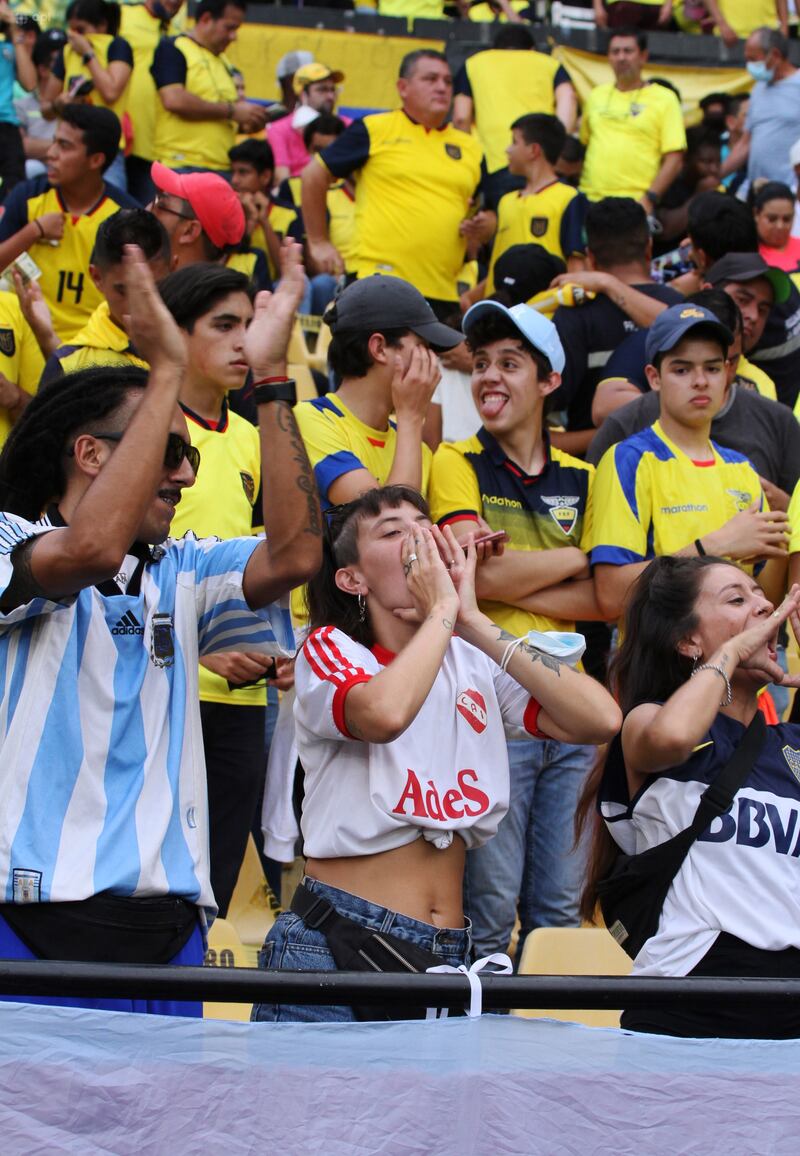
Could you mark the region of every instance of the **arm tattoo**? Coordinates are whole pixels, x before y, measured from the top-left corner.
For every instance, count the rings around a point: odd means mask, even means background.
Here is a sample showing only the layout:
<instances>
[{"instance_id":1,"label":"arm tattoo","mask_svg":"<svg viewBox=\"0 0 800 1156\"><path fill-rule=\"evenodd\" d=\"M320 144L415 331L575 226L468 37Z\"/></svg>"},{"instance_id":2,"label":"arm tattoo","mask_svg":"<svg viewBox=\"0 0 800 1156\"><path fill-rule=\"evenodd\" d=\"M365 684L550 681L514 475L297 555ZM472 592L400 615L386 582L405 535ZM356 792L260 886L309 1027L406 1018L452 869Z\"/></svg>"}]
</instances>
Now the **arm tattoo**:
<instances>
[{"instance_id":1,"label":"arm tattoo","mask_svg":"<svg viewBox=\"0 0 800 1156\"><path fill-rule=\"evenodd\" d=\"M522 652L529 656L531 663L541 662L544 667L552 671L560 678L561 661L550 655L545 654L533 647L527 643L522 643L516 648L518 652ZM515 641L515 636L504 629L499 629L498 641L507 642Z\"/></svg>"},{"instance_id":2,"label":"arm tattoo","mask_svg":"<svg viewBox=\"0 0 800 1156\"><path fill-rule=\"evenodd\" d=\"M294 418L291 407L287 403L279 405L276 417L279 428L289 435L289 441L294 452L293 459L298 468L298 474L295 480L297 486L305 495L307 504L308 524L305 528L306 532L317 538L322 536L322 524L317 487L305 447Z\"/></svg>"},{"instance_id":3,"label":"arm tattoo","mask_svg":"<svg viewBox=\"0 0 800 1156\"><path fill-rule=\"evenodd\" d=\"M46 594L34 577L31 565L31 555L37 538L30 538L15 549L12 555L13 575L0 603L4 611L8 611L26 603L37 597L46 597Z\"/></svg>"}]
</instances>

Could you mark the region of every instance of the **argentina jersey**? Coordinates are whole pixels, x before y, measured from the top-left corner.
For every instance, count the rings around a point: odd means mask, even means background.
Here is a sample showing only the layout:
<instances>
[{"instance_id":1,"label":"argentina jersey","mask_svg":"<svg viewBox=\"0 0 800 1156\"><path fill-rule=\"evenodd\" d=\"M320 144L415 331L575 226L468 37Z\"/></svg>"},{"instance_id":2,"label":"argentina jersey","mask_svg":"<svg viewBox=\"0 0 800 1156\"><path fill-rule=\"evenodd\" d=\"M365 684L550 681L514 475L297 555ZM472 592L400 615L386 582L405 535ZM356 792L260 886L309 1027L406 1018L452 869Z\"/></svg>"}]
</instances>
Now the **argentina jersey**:
<instances>
[{"instance_id":1,"label":"argentina jersey","mask_svg":"<svg viewBox=\"0 0 800 1156\"><path fill-rule=\"evenodd\" d=\"M287 602L251 611L242 594L243 573L258 539L198 539L189 532L183 539L128 555L116 580L57 601L38 597L0 617L0 892L5 902L77 901L106 890L122 896L180 896L215 913L209 876L207 797L198 698L198 657L236 648L280 655L293 654L294 643ZM32 524L12 514L0 514L0 591L8 587L13 571L11 553L22 541L45 532L63 533L46 518Z\"/></svg>"},{"instance_id":2,"label":"argentina jersey","mask_svg":"<svg viewBox=\"0 0 800 1156\"><path fill-rule=\"evenodd\" d=\"M656 935L647 942L634 962L634 974L679 976L688 974L712 947L720 932L725 932L760 950L778 951L789 947L800 948L800 728L789 723L767 727L764 747L728 812L716 818L692 846L667 895ZM631 801L618 739L610 749L600 796L600 811L615 841L625 853L634 854L660 844L690 825L703 792L727 763L744 735L744 725L720 713L686 764L649 777Z\"/></svg>"}]
</instances>

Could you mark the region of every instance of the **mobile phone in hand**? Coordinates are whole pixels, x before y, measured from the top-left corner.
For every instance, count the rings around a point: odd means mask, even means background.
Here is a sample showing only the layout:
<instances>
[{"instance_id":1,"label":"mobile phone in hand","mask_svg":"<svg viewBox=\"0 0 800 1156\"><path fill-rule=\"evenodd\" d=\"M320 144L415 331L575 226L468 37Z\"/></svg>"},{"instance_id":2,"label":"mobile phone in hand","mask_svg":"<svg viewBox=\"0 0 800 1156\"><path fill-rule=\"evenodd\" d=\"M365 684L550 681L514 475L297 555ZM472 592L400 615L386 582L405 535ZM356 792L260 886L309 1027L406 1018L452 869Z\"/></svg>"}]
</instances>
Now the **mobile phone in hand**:
<instances>
[{"instance_id":1,"label":"mobile phone in hand","mask_svg":"<svg viewBox=\"0 0 800 1156\"><path fill-rule=\"evenodd\" d=\"M509 537L507 531L501 530L478 537L474 541L474 545L477 547L481 545L490 544L497 542L507 542ZM469 551L466 543L463 547L465 554Z\"/></svg>"}]
</instances>

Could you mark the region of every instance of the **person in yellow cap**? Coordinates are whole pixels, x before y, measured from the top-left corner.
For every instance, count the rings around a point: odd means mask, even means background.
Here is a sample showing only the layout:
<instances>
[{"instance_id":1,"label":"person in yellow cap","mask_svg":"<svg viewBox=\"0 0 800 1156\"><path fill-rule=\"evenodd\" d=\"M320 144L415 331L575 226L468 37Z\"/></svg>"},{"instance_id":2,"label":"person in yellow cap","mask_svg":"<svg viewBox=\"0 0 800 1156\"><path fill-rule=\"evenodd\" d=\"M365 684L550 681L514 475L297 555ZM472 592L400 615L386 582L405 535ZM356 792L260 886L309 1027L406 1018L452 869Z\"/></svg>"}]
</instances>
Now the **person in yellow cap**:
<instances>
[{"instance_id":1,"label":"person in yellow cap","mask_svg":"<svg viewBox=\"0 0 800 1156\"><path fill-rule=\"evenodd\" d=\"M323 63L313 61L298 68L293 77L293 89L299 100L293 113L268 126L268 139L273 151L275 162L275 181L277 185L287 178L298 176L310 159L303 137L304 128L322 113L331 113L335 107L337 96L337 87L346 78L341 71L333 70ZM349 118L342 118L349 125Z\"/></svg>"}]
</instances>

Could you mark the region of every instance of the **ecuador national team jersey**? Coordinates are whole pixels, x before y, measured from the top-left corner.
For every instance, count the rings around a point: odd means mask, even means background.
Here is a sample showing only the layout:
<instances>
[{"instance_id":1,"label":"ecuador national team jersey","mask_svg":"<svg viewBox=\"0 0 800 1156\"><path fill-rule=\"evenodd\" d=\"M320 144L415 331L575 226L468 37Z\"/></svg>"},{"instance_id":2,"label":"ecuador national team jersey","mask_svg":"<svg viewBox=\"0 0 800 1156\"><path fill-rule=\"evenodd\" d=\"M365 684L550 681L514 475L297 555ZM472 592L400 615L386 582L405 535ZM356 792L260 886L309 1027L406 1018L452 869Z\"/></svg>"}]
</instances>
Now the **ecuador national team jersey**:
<instances>
[{"instance_id":1,"label":"ecuador national team jersey","mask_svg":"<svg viewBox=\"0 0 800 1156\"><path fill-rule=\"evenodd\" d=\"M251 534L253 506L260 486L261 467L259 432L252 424L230 410L224 402L218 423L209 423L182 404L192 444L200 450L201 466L195 485L184 490L174 516L171 532L178 537L190 530L199 537L244 538ZM220 703L264 706L266 699L266 684L230 691L226 679L200 666L200 700Z\"/></svg>"},{"instance_id":2,"label":"ecuador national team jersey","mask_svg":"<svg viewBox=\"0 0 800 1156\"><path fill-rule=\"evenodd\" d=\"M658 422L610 448L599 462L595 484L595 515L591 546L591 564L628 565L677 552L704 535L719 529L738 513L749 508L756 500L764 507L764 499L758 475L747 457L709 441L713 458L696 463L668 439Z\"/></svg>"},{"instance_id":3,"label":"ecuador national team jersey","mask_svg":"<svg viewBox=\"0 0 800 1156\"><path fill-rule=\"evenodd\" d=\"M159 98L156 104L154 158L170 168L195 167L220 171L230 169L229 151L236 141L236 124L232 121L215 119L191 121L167 111ZM190 35L179 35L174 40L166 37L161 40L154 55L151 71L157 89L179 84L189 93L211 103L236 102L237 92L230 64L224 56L215 54L198 43Z\"/></svg>"},{"instance_id":4,"label":"ecuador national team jersey","mask_svg":"<svg viewBox=\"0 0 800 1156\"><path fill-rule=\"evenodd\" d=\"M33 332L23 316L16 293L0 292L0 374L30 395L36 393L44 364L44 359ZM7 411L0 406L0 448L5 441L12 427Z\"/></svg>"},{"instance_id":5,"label":"ecuador national team jersey","mask_svg":"<svg viewBox=\"0 0 800 1156\"><path fill-rule=\"evenodd\" d=\"M442 525L463 521L475 522L480 514L493 531L504 530L509 534L508 550L537 551L569 546L586 549L591 533L593 467L550 445L545 438L546 461L541 474L530 476L508 457L491 434L482 427L475 436L460 442L440 444L433 458L429 498L433 520ZM519 637L531 630L566 629L566 625L499 602L481 601L481 609L498 625Z\"/></svg>"},{"instance_id":6,"label":"ecuador national team jersey","mask_svg":"<svg viewBox=\"0 0 800 1156\"><path fill-rule=\"evenodd\" d=\"M134 58L130 45L121 37L98 33L87 34L88 40L100 66L106 70L111 63L120 62L133 68ZM52 73L63 82L63 88L66 92L79 80L93 80L89 65L83 62L82 55L67 42L54 65ZM103 99L96 86L87 98L89 104L109 108L118 116L123 128L121 147L126 146L126 116L129 98L129 84L126 84L117 100L110 104Z\"/></svg>"},{"instance_id":7,"label":"ecuador national team jersey","mask_svg":"<svg viewBox=\"0 0 800 1156\"><path fill-rule=\"evenodd\" d=\"M113 366L132 365L147 369L149 364L138 356L126 333L111 319L107 302L103 301L94 312L84 328L77 333L70 343L60 346L49 358L42 375L42 384L46 383L62 375L97 366Z\"/></svg>"},{"instance_id":8,"label":"ecuador national team jersey","mask_svg":"<svg viewBox=\"0 0 800 1156\"><path fill-rule=\"evenodd\" d=\"M104 189L97 202L88 212L78 216L71 215L63 202L58 189L50 185L45 175L21 183L12 190L5 202L5 211L0 221L0 242L8 239L31 221L48 213L60 212L65 214L63 236L56 246L42 239L30 247L30 254L43 273L39 283L51 313L54 327L61 341L70 341L104 299L90 277L88 267L99 225L120 209L140 207L136 201L114 186L104 183Z\"/></svg>"},{"instance_id":9,"label":"ecuador national team jersey","mask_svg":"<svg viewBox=\"0 0 800 1156\"><path fill-rule=\"evenodd\" d=\"M621 91L611 82L593 88L584 105L579 138L587 147L580 188L593 201L610 196L641 198L649 188L659 169L663 154L686 149L686 139L681 107L675 95L661 85L647 83L632 91Z\"/></svg>"},{"instance_id":10,"label":"ecuador national team jersey","mask_svg":"<svg viewBox=\"0 0 800 1156\"><path fill-rule=\"evenodd\" d=\"M120 35L128 42L132 51L134 66L128 92L128 107L133 113L133 138L131 151L135 156L149 160L154 159L154 140L156 111L159 101L154 81L150 70L156 49L162 36L168 32L169 23L150 13L144 3L124 3L121 9Z\"/></svg>"},{"instance_id":11,"label":"ecuador national team jersey","mask_svg":"<svg viewBox=\"0 0 800 1156\"><path fill-rule=\"evenodd\" d=\"M427 130L401 110L370 115L352 125L317 156L335 177L343 178L356 172L356 252L351 270L359 277L385 272L409 281L426 297L446 301L458 300L457 279L464 262L466 246L458 230L480 181L481 151L476 140L448 124L437 130Z\"/></svg>"},{"instance_id":12,"label":"ecuador national team jersey","mask_svg":"<svg viewBox=\"0 0 800 1156\"><path fill-rule=\"evenodd\" d=\"M522 115L533 113L555 114L555 90L560 84L571 82L568 73L554 58L538 51L489 49L470 56L455 78L454 93L468 96L473 100L475 127L485 154L487 171L491 173L506 167L508 163L505 149L510 140L511 124Z\"/></svg>"},{"instance_id":13,"label":"ecuador national team jersey","mask_svg":"<svg viewBox=\"0 0 800 1156\"><path fill-rule=\"evenodd\" d=\"M571 256L585 254L584 222L587 205L585 197L574 188L555 179L551 184L533 194L514 191L508 193L499 201L497 231L494 239L486 291L487 295L494 291L494 266L501 255L514 245L539 244L549 252L565 261Z\"/></svg>"},{"instance_id":14,"label":"ecuador national team jersey","mask_svg":"<svg viewBox=\"0 0 800 1156\"><path fill-rule=\"evenodd\" d=\"M800 481L795 488L788 509L788 514L790 525L790 531L789 554L800 553Z\"/></svg>"},{"instance_id":15,"label":"ecuador national team jersey","mask_svg":"<svg viewBox=\"0 0 800 1156\"><path fill-rule=\"evenodd\" d=\"M328 495L329 487L340 477L355 470L366 469L374 476L380 485L384 485L393 465L397 437L395 423L390 421L388 430L375 430L361 422L335 394L301 402L293 411L314 471L323 509L332 504ZM431 450L422 444L422 494L427 493L430 472Z\"/></svg>"}]
</instances>

